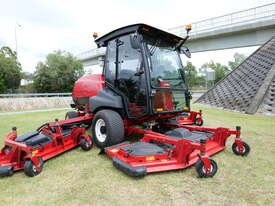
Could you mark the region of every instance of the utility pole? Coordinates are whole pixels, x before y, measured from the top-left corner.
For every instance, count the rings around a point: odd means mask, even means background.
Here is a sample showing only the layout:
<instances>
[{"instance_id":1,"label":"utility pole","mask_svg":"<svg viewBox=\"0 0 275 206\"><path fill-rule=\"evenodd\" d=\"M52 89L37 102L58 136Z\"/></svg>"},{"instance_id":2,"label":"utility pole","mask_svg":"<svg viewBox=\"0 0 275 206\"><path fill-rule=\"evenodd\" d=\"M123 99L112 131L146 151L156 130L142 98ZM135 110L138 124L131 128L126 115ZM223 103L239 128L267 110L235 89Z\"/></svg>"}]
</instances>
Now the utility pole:
<instances>
[{"instance_id":1,"label":"utility pole","mask_svg":"<svg viewBox=\"0 0 275 206\"><path fill-rule=\"evenodd\" d=\"M17 26L21 27L21 25L16 22L15 25L15 31L14 29L15 35L15 40L16 54L16 58L18 58L18 54L17 45Z\"/></svg>"}]
</instances>

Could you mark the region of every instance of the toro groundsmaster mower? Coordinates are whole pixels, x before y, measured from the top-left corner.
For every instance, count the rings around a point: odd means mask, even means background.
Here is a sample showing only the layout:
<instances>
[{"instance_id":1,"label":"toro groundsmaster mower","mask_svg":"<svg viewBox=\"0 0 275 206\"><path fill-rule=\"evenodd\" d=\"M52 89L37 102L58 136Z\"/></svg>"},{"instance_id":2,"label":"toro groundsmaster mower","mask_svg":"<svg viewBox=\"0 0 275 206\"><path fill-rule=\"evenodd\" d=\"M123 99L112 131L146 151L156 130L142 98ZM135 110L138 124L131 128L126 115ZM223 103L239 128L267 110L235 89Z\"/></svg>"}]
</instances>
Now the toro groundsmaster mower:
<instances>
[{"instance_id":1,"label":"toro groundsmaster mower","mask_svg":"<svg viewBox=\"0 0 275 206\"><path fill-rule=\"evenodd\" d=\"M77 118L60 121L56 120L53 122L45 124L36 130L18 137L16 127L14 127L10 133L6 136L4 146L0 153L0 176L8 176L13 174L13 172L24 169L25 175L32 177L38 175L42 170L44 161L73 148L80 145L82 149L86 151L92 149L92 140L90 136L86 134L87 121L91 120L92 116L82 116Z\"/></svg>"},{"instance_id":2,"label":"toro groundsmaster mower","mask_svg":"<svg viewBox=\"0 0 275 206\"><path fill-rule=\"evenodd\" d=\"M191 28L187 27L187 37L183 38L144 24L135 24L115 30L95 40L98 47L106 47L107 51L104 63L103 73L85 76L78 80L75 84L73 92L74 107L80 112L76 113L72 112L66 114L68 118L77 117L80 113L93 116L91 124L94 143L104 150L117 168L132 176L143 176L147 173L181 169L195 164L199 177L213 177L217 170L217 163L208 157L224 149L227 138L231 135L235 135L235 141L232 147L234 153L243 156L248 154L250 149L248 145L240 139L240 126L233 130L226 128L212 128L184 125L190 117L190 102L191 96L185 81L184 68L181 61L180 54L184 54L189 58L191 54L184 44ZM125 136L139 133L144 137L139 141L134 143L124 142ZM201 112L193 114L193 119L200 118L198 125L202 124Z\"/></svg>"}]
</instances>

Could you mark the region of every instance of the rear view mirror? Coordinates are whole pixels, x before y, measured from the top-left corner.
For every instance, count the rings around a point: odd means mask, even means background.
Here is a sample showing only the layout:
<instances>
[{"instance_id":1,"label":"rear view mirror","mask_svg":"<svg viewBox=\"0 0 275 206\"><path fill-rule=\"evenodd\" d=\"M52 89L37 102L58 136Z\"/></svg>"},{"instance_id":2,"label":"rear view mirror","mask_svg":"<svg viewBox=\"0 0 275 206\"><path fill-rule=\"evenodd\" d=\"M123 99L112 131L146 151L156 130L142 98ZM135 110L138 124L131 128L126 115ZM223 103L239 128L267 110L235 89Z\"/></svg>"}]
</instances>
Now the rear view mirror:
<instances>
[{"instance_id":1,"label":"rear view mirror","mask_svg":"<svg viewBox=\"0 0 275 206\"><path fill-rule=\"evenodd\" d=\"M191 54L190 50L186 47L185 46L181 46L180 49L180 54L184 54L189 58L191 58Z\"/></svg>"},{"instance_id":2,"label":"rear view mirror","mask_svg":"<svg viewBox=\"0 0 275 206\"><path fill-rule=\"evenodd\" d=\"M136 33L132 34L130 36L130 42L133 49L139 49L140 48L139 45L138 37Z\"/></svg>"}]
</instances>

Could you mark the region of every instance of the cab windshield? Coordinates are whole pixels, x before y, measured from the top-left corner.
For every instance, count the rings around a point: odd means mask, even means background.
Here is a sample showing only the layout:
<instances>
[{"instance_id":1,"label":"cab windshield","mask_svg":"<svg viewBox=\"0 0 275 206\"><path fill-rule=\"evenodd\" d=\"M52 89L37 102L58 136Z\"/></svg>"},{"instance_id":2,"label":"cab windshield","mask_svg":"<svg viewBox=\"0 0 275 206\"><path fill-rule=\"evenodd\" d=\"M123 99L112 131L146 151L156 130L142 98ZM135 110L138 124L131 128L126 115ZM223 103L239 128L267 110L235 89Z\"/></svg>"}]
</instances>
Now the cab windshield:
<instances>
[{"instance_id":1,"label":"cab windshield","mask_svg":"<svg viewBox=\"0 0 275 206\"><path fill-rule=\"evenodd\" d=\"M178 89L185 88L185 86L181 73L183 70L180 57L178 53L175 49L174 45L170 44L162 39L158 39L147 37L145 37L145 40L147 47L149 55L149 62L151 77L151 85L156 88L173 88Z\"/></svg>"}]
</instances>

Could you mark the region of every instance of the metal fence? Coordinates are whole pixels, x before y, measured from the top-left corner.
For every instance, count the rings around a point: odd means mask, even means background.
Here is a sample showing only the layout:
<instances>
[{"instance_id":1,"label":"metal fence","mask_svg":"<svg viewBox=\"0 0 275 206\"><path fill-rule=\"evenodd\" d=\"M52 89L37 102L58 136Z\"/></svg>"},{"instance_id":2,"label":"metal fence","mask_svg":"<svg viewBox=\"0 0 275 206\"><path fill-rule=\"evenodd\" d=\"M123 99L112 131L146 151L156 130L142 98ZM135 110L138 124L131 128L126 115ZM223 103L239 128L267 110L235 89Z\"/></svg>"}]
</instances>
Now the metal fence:
<instances>
[{"instance_id":1,"label":"metal fence","mask_svg":"<svg viewBox=\"0 0 275 206\"><path fill-rule=\"evenodd\" d=\"M192 24L192 29L190 33L190 37L195 36L199 34L207 32L211 32L217 30L229 28L237 26L241 26L247 24L256 23L262 21L275 20L275 3L270 3L272 4L269 4L253 8L237 12L232 13L225 15L204 20L193 23ZM180 36L185 36L186 34L185 25L181 25L183 26L180 26L169 29L169 31L176 34Z\"/></svg>"},{"instance_id":2,"label":"metal fence","mask_svg":"<svg viewBox=\"0 0 275 206\"><path fill-rule=\"evenodd\" d=\"M37 97L71 97L72 93L23 93L21 94L0 94L0 98L20 98ZM190 91L194 94L202 94L207 90L192 90Z\"/></svg>"},{"instance_id":3,"label":"metal fence","mask_svg":"<svg viewBox=\"0 0 275 206\"><path fill-rule=\"evenodd\" d=\"M0 94L0 98L12 98L29 97L63 97L70 96L73 94L71 93L22 93L20 94Z\"/></svg>"}]
</instances>

